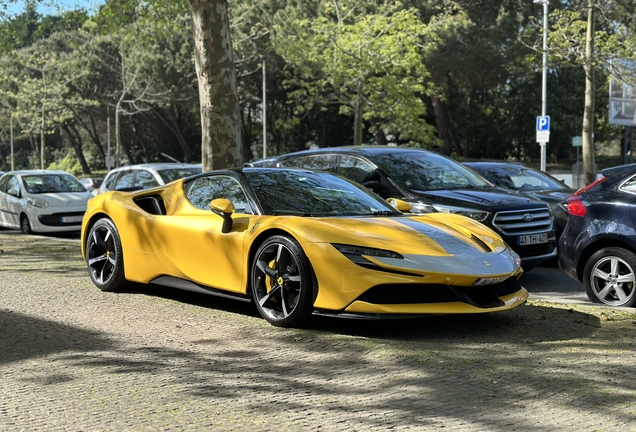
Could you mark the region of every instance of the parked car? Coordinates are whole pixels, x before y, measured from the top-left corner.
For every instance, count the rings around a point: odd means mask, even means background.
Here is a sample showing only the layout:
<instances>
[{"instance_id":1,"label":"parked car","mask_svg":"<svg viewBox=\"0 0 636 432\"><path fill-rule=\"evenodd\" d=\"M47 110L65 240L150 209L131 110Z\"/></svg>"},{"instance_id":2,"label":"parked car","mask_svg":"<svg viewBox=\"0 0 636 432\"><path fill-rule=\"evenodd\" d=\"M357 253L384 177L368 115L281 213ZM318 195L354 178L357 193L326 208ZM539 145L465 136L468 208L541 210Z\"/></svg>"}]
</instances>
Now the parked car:
<instances>
[{"instance_id":1,"label":"parked car","mask_svg":"<svg viewBox=\"0 0 636 432\"><path fill-rule=\"evenodd\" d=\"M98 190L100 186L103 181L103 177L93 177L91 178L83 178L79 179L80 181L89 192L93 192L94 190Z\"/></svg>"},{"instance_id":2,"label":"parked car","mask_svg":"<svg viewBox=\"0 0 636 432\"><path fill-rule=\"evenodd\" d=\"M413 213L441 212L465 215L485 224L496 232L521 256L523 268L527 271L543 262L556 256L557 251L553 218L546 203L533 198L520 196L512 191L495 187L482 177L452 159L436 153L416 148L377 146L337 147L303 151L280 156L277 160L277 165L283 167L297 167L335 172L369 188L385 199L398 198L409 203Z\"/></svg>"},{"instance_id":3,"label":"parked car","mask_svg":"<svg viewBox=\"0 0 636 432\"><path fill-rule=\"evenodd\" d=\"M636 215L636 163L603 170L601 178L573 194L567 201L569 221L560 239L559 266L571 277L583 283L588 297L592 302L615 306L636 307L636 234L634 222Z\"/></svg>"},{"instance_id":4,"label":"parked car","mask_svg":"<svg viewBox=\"0 0 636 432\"><path fill-rule=\"evenodd\" d=\"M525 302L528 294L518 283L522 271L518 255L491 229L464 216L438 213L407 217L373 193L343 178L329 173L304 170L268 168L244 168L209 172L161 187L132 193L112 192L101 194L91 200L82 229L82 253L87 262L89 275L95 285L105 291L121 290L128 281L155 284L252 301L264 319L276 326L297 326L306 321L313 313L344 317L374 318L457 313L481 313L511 309Z\"/></svg>"},{"instance_id":5,"label":"parked car","mask_svg":"<svg viewBox=\"0 0 636 432\"><path fill-rule=\"evenodd\" d=\"M131 191L149 188L166 184L175 180L201 173L202 169L200 165L193 164L171 163L149 163L147 164L140 164L121 167L109 171L99 188L99 193L115 190L122 191Z\"/></svg>"},{"instance_id":6,"label":"parked car","mask_svg":"<svg viewBox=\"0 0 636 432\"><path fill-rule=\"evenodd\" d=\"M9 171L0 178L0 227L19 229L25 234L33 232L52 232L79 231L87 206L87 202L91 195L76 177L63 171L41 170L25 170L21 171Z\"/></svg>"},{"instance_id":7,"label":"parked car","mask_svg":"<svg viewBox=\"0 0 636 432\"><path fill-rule=\"evenodd\" d=\"M519 194L541 200L547 203L555 220L557 241L565 228L568 216L565 200L577 190L571 188L561 181L544 172L531 168L519 163L503 162L466 162L463 164L474 170L495 185L518 191Z\"/></svg>"}]
</instances>

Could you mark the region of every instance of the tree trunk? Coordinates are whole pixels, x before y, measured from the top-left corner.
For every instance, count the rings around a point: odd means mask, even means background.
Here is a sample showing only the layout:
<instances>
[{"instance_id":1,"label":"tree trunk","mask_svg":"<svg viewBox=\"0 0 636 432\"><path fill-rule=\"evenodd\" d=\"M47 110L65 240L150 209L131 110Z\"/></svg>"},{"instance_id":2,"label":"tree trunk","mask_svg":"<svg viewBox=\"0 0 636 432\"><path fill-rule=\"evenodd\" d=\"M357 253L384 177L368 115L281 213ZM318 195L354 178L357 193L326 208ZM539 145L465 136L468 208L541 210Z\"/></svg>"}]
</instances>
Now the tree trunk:
<instances>
[{"instance_id":1,"label":"tree trunk","mask_svg":"<svg viewBox=\"0 0 636 432\"><path fill-rule=\"evenodd\" d=\"M195 61L198 80L201 116L202 138L201 149L203 171L241 166L243 162L243 149L241 141L241 135L236 73L234 62L227 5L227 0L189 0L195 48Z\"/></svg>"},{"instance_id":2,"label":"tree trunk","mask_svg":"<svg viewBox=\"0 0 636 432\"><path fill-rule=\"evenodd\" d=\"M588 0L588 19L586 49L586 58L584 67L586 79L585 80L585 100L582 130L583 177L585 184L589 184L596 180L596 172L594 148L593 133L594 126L595 86L594 66L593 62L594 36L594 0Z\"/></svg>"},{"instance_id":3,"label":"tree trunk","mask_svg":"<svg viewBox=\"0 0 636 432\"><path fill-rule=\"evenodd\" d=\"M448 111L445 105L438 96L433 94L431 97L431 101L434 109L439 137L443 142L442 153L445 155L450 156L454 150L458 156L463 156L464 152L462 147L456 140L454 134L452 125Z\"/></svg>"},{"instance_id":4,"label":"tree trunk","mask_svg":"<svg viewBox=\"0 0 636 432\"><path fill-rule=\"evenodd\" d=\"M357 97L354 103L354 140L353 145L357 146L362 144L362 107L362 85L361 82L358 86L358 90Z\"/></svg>"},{"instance_id":5,"label":"tree trunk","mask_svg":"<svg viewBox=\"0 0 636 432\"><path fill-rule=\"evenodd\" d=\"M75 128L75 127L67 123L62 123L62 128L66 133L78 159L82 168L83 173L86 175L90 175L91 171L83 154L82 147L81 137Z\"/></svg>"}]
</instances>

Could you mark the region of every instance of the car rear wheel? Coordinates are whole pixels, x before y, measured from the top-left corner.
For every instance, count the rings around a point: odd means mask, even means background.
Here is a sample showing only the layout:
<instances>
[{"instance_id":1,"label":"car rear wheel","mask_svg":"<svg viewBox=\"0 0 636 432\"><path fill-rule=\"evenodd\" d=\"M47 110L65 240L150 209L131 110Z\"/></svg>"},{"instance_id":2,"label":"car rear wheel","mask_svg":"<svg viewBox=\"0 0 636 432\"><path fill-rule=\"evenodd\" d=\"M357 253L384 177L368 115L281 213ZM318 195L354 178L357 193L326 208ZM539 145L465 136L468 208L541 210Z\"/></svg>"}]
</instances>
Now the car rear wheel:
<instances>
[{"instance_id":1,"label":"car rear wheel","mask_svg":"<svg viewBox=\"0 0 636 432\"><path fill-rule=\"evenodd\" d=\"M599 250L591 256L584 269L584 283L588 297L592 302L605 304L611 306L620 306L631 307L636 305L636 255L630 251L616 247L610 247Z\"/></svg>"},{"instance_id":2,"label":"car rear wheel","mask_svg":"<svg viewBox=\"0 0 636 432\"><path fill-rule=\"evenodd\" d=\"M120 237L114 223L109 218L104 218L97 221L93 226L90 231L86 241L86 258L90 277L92 281L97 287L103 291L115 291L123 288L126 283L124 275L124 270L122 249Z\"/></svg>"},{"instance_id":3,"label":"car rear wheel","mask_svg":"<svg viewBox=\"0 0 636 432\"><path fill-rule=\"evenodd\" d=\"M20 221L21 232L24 234L32 234L32 231L30 223L27 216L26 215L22 215Z\"/></svg>"},{"instance_id":4,"label":"car rear wheel","mask_svg":"<svg viewBox=\"0 0 636 432\"><path fill-rule=\"evenodd\" d=\"M299 326L306 322L313 312L314 292L314 285L309 262L300 245L293 239L283 236L273 236L264 242L257 251L251 268L251 282L253 298L259 312L271 325L283 327Z\"/></svg>"}]
</instances>

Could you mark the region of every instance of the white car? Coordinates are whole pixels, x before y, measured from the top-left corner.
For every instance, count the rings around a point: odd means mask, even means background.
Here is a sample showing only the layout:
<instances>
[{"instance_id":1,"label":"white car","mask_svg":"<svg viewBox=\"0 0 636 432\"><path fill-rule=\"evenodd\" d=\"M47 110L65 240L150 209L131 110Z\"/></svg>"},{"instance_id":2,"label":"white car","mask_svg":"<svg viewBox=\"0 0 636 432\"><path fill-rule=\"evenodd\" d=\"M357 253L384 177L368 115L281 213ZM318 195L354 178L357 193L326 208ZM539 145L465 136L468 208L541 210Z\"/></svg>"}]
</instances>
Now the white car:
<instances>
[{"instance_id":1,"label":"white car","mask_svg":"<svg viewBox=\"0 0 636 432\"><path fill-rule=\"evenodd\" d=\"M98 194L113 190L122 191L131 191L149 188L164 185L178 179L202 173L202 166L194 164L172 163L148 163L121 167L111 170L100 185Z\"/></svg>"},{"instance_id":2,"label":"white car","mask_svg":"<svg viewBox=\"0 0 636 432\"><path fill-rule=\"evenodd\" d=\"M87 207L87 202L92 196L75 176L63 171L41 170L24 170L20 171L9 171L0 178L0 227L19 229L25 234L36 232L53 232L80 231L83 217Z\"/></svg>"}]
</instances>

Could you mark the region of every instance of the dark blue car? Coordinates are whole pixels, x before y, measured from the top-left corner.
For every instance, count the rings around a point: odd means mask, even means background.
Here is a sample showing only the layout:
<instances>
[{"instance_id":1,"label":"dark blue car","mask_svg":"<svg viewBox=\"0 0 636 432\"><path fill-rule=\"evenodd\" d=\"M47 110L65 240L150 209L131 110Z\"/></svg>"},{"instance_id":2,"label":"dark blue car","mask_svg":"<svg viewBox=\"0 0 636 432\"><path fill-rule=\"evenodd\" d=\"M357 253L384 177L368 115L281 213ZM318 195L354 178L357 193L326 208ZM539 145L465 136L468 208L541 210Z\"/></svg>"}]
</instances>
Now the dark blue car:
<instances>
[{"instance_id":1,"label":"dark blue car","mask_svg":"<svg viewBox=\"0 0 636 432\"><path fill-rule=\"evenodd\" d=\"M569 276L578 280L584 284L587 295L592 302L615 306L623 306L632 307L636 305L635 285L636 281L636 233L634 220L636 216L636 164L629 164L603 170L600 179L572 195L567 202L569 217L568 223L559 241L559 265Z\"/></svg>"}]
</instances>

